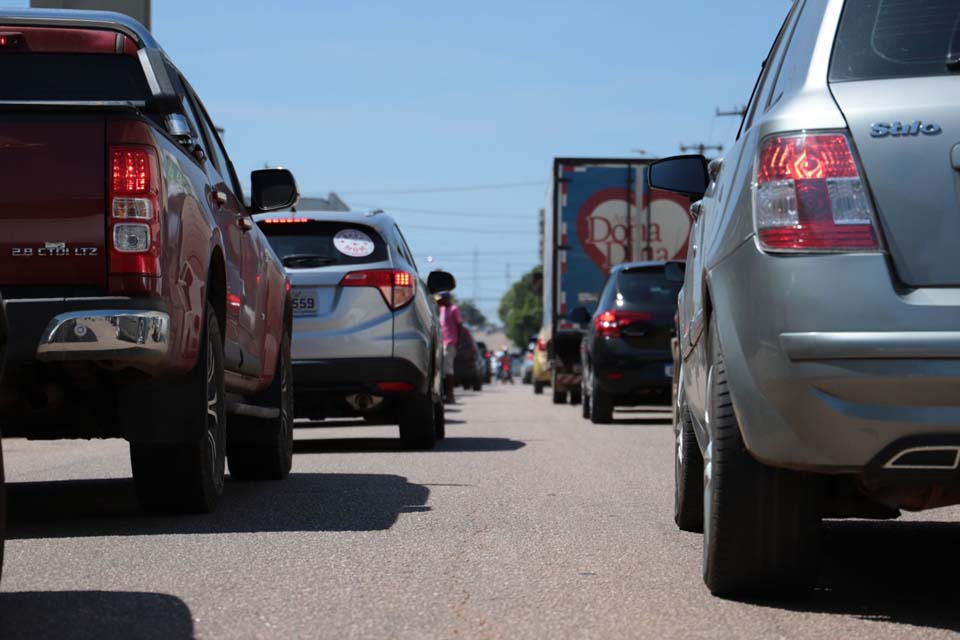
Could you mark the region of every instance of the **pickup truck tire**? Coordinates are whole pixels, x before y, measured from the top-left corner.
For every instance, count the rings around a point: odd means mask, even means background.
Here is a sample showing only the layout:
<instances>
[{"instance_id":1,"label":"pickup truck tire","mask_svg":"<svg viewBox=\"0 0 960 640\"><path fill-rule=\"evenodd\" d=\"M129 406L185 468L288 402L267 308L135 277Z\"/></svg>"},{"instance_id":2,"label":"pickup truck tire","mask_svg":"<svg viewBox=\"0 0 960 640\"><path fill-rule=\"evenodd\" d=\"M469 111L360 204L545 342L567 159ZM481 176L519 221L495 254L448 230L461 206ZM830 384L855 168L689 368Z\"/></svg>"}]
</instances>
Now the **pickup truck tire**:
<instances>
[{"instance_id":1,"label":"pickup truck tire","mask_svg":"<svg viewBox=\"0 0 960 640\"><path fill-rule=\"evenodd\" d=\"M612 398L604 391L599 386L594 375L592 377L590 399L590 412L589 416L592 423L597 424L610 424L613 419L613 405Z\"/></svg>"},{"instance_id":2,"label":"pickup truck tire","mask_svg":"<svg viewBox=\"0 0 960 640\"><path fill-rule=\"evenodd\" d=\"M164 513L208 513L213 511L224 488L226 431L223 342L218 321L212 306L208 302L197 365L188 375L193 389L191 402L185 408L184 420L202 420L204 436L198 441L181 444L156 444L130 443L131 463L136 491L141 505L147 512Z\"/></svg>"},{"instance_id":3,"label":"pickup truck tire","mask_svg":"<svg viewBox=\"0 0 960 640\"><path fill-rule=\"evenodd\" d=\"M404 448L410 450L429 450L434 447L437 440L436 416L433 397L429 392L425 395L417 395L405 402L401 408L399 427L401 443Z\"/></svg>"},{"instance_id":4,"label":"pickup truck tire","mask_svg":"<svg viewBox=\"0 0 960 640\"><path fill-rule=\"evenodd\" d=\"M540 381L534 381L533 386L533 390L535 395L539 395L543 394L544 387L544 383Z\"/></svg>"},{"instance_id":5,"label":"pickup truck tire","mask_svg":"<svg viewBox=\"0 0 960 640\"><path fill-rule=\"evenodd\" d=\"M746 449L732 404L716 327L711 321L708 345L710 364L708 375L709 441L704 457L704 539L703 574L706 585L714 595L727 597L761 595L766 596L804 591L815 586L818 569L819 524L819 483L816 476L767 466L754 459Z\"/></svg>"},{"instance_id":6,"label":"pickup truck tire","mask_svg":"<svg viewBox=\"0 0 960 640\"><path fill-rule=\"evenodd\" d=\"M0 577L2 577L6 522L6 508L5 485L5 479L3 463L2 446L0 446Z\"/></svg>"},{"instance_id":7,"label":"pickup truck tire","mask_svg":"<svg viewBox=\"0 0 960 640\"><path fill-rule=\"evenodd\" d=\"M675 436L675 479L674 520L680 530L696 533L702 533L704 512L703 507L704 494L703 483L703 460L688 410L685 403L675 411L676 419L674 426Z\"/></svg>"},{"instance_id":8,"label":"pickup truck tire","mask_svg":"<svg viewBox=\"0 0 960 640\"><path fill-rule=\"evenodd\" d=\"M227 443L227 457L231 478L243 481L281 480L288 476L292 466L294 413L293 378L291 352L291 337L288 329L284 331L279 350L276 373L270 387L251 400L257 405L279 409L279 415L275 418L266 419L243 416L231 416L229 425Z\"/></svg>"}]
</instances>

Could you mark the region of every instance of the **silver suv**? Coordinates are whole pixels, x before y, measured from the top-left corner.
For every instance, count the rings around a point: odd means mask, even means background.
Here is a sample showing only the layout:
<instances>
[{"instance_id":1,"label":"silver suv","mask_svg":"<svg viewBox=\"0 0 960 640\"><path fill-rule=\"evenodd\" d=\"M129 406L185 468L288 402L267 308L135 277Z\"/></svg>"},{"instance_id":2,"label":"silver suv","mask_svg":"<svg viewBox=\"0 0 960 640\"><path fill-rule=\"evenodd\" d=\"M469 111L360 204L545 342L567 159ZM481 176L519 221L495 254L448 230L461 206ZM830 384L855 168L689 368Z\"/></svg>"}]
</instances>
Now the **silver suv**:
<instances>
[{"instance_id":1,"label":"silver suv","mask_svg":"<svg viewBox=\"0 0 960 640\"><path fill-rule=\"evenodd\" d=\"M437 310L432 294L452 290L456 284L450 274L438 271L431 273L427 282L422 281L412 254L396 222L380 211L363 212L341 212L265 214L254 217L287 270L292 287L293 321L292 353L296 417L314 419L360 416L376 423L399 423L401 440L407 448L430 449L444 434L444 414L442 398L442 347Z\"/></svg>"},{"instance_id":2,"label":"silver suv","mask_svg":"<svg viewBox=\"0 0 960 640\"><path fill-rule=\"evenodd\" d=\"M814 583L820 518L895 517L900 509L920 510L960 503L960 201L960 26L960 3L955 1L796 0L760 74L737 141L725 159L709 162L700 156L670 158L650 166L650 185L703 199L690 208L695 218L679 311L681 364L678 397L675 515L681 529L704 531L704 580L713 593L728 595L807 587Z\"/></svg>"}]
</instances>

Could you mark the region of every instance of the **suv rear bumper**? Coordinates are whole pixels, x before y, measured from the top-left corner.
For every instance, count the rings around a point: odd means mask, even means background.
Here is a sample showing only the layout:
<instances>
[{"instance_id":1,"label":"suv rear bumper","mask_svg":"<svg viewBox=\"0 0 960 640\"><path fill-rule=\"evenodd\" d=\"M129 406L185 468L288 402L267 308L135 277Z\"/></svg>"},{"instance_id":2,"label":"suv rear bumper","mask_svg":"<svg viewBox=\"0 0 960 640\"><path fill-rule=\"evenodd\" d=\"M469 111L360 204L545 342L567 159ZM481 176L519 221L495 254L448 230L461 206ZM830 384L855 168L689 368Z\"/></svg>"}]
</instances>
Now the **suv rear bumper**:
<instances>
[{"instance_id":1,"label":"suv rear bumper","mask_svg":"<svg viewBox=\"0 0 960 640\"><path fill-rule=\"evenodd\" d=\"M412 386L414 391L421 394L426 394L428 390L428 382L426 376L412 363L402 358L384 357L372 358L346 358L315 360L294 360L293 367L295 393L298 398L302 397L308 402L311 395L339 395L343 396L358 393L366 393L379 396L387 396L400 394L407 395L411 392L385 392L377 384L381 382L407 383Z\"/></svg>"},{"instance_id":2,"label":"suv rear bumper","mask_svg":"<svg viewBox=\"0 0 960 640\"><path fill-rule=\"evenodd\" d=\"M672 383L672 373L673 359L669 350L658 351L631 347L621 339L604 340L599 338L595 341L591 360L593 373L600 388L610 394L626 396L648 392L658 392L663 393L669 390Z\"/></svg>"},{"instance_id":3,"label":"suv rear bumper","mask_svg":"<svg viewBox=\"0 0 960 640\"><path fill-rule=\"evenodd\" d=\"M898 289L885 257L881 254L784 256L766 255L748 241L710 272L710 284L729 387L747 448L757 459L774 466L832 473L865 473L878 458L898 455L898 443L960 435L960 289Z\"/></svg>"}]
</instances>

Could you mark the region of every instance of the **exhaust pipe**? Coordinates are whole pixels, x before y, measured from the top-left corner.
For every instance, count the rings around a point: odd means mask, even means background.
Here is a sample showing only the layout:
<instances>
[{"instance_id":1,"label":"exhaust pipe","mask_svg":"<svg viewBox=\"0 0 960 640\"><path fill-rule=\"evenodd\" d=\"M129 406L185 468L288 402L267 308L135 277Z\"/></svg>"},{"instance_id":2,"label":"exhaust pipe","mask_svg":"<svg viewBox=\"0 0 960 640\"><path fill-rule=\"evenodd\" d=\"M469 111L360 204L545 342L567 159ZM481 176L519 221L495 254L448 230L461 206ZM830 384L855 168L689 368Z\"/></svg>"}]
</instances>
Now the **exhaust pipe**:
<instances>
[{"instance_id":1,"label":"exhaust pipe","mask_svg":"<svg viewBox=\"0 0 960 640\"><path fill-rule=\"evenodd\" d=\"M941 446L924 446L907 448L899 452L884 464L884 469L893 470L916 470L947 471L956 470L960 465L960 446Z\"/></svg>"}]
</instances>

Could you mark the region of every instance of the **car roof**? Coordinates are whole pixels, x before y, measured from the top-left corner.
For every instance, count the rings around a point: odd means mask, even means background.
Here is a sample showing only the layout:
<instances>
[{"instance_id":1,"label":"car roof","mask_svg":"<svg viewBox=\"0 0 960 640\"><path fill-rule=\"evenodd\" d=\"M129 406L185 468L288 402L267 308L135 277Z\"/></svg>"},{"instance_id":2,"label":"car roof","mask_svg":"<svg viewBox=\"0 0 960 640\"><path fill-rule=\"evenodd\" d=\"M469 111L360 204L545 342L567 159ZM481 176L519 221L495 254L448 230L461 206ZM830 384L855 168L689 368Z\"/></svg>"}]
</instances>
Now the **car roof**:
<instances>
[{"instance_id":1,"label":"car roof","mask_svg":"<svg viewBox=\"0 0 960 640\"><path fill-rule=\"evenodd\" d=\"M373 210L327 211L290 211L254 214L254 220L258 222L269 219L287 219L292 218L312 221L335 222L366 225L381 231L389 229L395 222L393 218L379 209Z\"/></svg>"},{"instance_id":2,"label":"car roof","mask_svg":"<svg viewBox=\"0 0 960 640\"><path fill-rule=\"evenodd\" d=\"M611 275L615 273L619 273L623 271L664 268L667 264L674 263L683 263L686 261L680 260L660 261L644 261L624 263L617 265L611 269Z\"/></svg>"},{"instance_id":3,"label":"car roof","mask_svg":"<svg viewBox=\"0 0 960 640\"><path fill-rule=\"evenodd\" d=\"M107 28L124 32L145 47L160 49L160 46L146 27L136 20L124 14L108 11L53 9L0 9L0 21L8 25L63 26L81 28Z\"/></svg>"}]
</instances>

